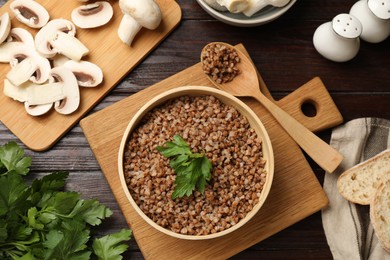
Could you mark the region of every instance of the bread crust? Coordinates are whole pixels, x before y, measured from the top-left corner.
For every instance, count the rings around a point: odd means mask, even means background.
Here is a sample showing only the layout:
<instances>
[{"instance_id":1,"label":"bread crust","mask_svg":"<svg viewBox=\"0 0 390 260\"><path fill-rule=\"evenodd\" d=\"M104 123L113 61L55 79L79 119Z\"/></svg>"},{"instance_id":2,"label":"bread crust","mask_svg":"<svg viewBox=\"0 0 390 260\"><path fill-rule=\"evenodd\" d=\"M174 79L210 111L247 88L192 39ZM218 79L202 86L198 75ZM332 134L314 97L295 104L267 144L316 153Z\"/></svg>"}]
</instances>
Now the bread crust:
<instances>
[{"instance_id":1,"label":"bread crust","mask_svg":"<svg viewBox=\"0 0 390 260\"><path fill-rule=\"evenodd\" d=\"M350 168L340 175L337 182L337 186L340 194L345 198L351 202L363 205L369 205L372 201L377 189L381 183L390 179L390 149L388 149L375 156Z\"/></svg>"},{"instance_id":2,"label":"bread crust","mask_svg":"<svg viewBox=\"0 0 390 260\"><path fill-rule=\"evenodd\" d=\"M380 243L385 250L390 254L390 180L385 181L387 182L381 184L378 188L376 193L370 206L370 219L376 235Z\"/></svg>"}]
</instances>

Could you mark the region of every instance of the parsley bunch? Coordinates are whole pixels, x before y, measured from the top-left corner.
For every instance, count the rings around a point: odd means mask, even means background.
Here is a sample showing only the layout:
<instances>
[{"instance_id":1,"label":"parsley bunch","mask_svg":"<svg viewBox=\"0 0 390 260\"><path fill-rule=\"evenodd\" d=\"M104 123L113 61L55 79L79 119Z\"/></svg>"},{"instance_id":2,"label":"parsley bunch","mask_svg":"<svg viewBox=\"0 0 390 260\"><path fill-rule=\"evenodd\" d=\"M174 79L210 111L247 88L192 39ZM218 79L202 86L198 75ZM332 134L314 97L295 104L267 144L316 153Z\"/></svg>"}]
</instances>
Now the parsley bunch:
<instances>
[{"instance_id":1,"label":"parsley bunch","mask_svg":"<svg viewBox=\"0 0 390 260\"><path fill-rule=\"evenodd\" d=\"M131 231L125 228L117 233L98 238L91 239L91 226L99 226L104 219L112 215L112 211L94 199L81 199L78 192L62 191L69 173L61 171L52 173L40 179L33 180L32 184L28 185L22 177L28 173L32 158L24 157L24 151L14 142L10 142L0 148L0 259L20 259L24 260L43 259L105 259L116 260L122 259L121 254L127 250L127 245L120 243L130 239Z\"/></svg>"},{"instance_id":2,"label":"parsley bunch","mask_svg":"<svg viewBox=\"0 0 390 260\"><path fill-rule=\"evenodd\" d=\"M190 196L196 188L202 193L204 192L207 181L209 181L211 177L211 169L212 165L209 159L204 154L198 153L193 153L188 145L181 136L175 135L173 138L173 142L166 142L164 146L158 146L157 149L163 156L170 159L170 165L174 170L177 175L175 182L176 186L172 195L172 199L185 196Z\"/></svg>"}]
</instances>

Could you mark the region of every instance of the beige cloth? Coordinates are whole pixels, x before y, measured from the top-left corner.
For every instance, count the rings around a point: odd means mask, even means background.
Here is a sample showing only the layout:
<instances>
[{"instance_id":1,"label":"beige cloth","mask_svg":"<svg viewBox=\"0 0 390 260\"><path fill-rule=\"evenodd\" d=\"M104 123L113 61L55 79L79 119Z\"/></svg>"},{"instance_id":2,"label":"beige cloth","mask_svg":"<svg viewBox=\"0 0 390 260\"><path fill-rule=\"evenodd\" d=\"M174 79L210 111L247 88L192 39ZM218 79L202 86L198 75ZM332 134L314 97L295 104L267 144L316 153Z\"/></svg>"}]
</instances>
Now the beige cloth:
<instances>
[{"instance_id":1,"label":"beige cloth","mask_svg":"<svg viewBox=\"0 0 390 260\"><path fill-rule=\"evenodd\" d=\"M381 246L375 234L369 219L369 206L365 206L359 205L349 202L340 195L337 189L337 179L340 174L358 163L367 160L390 146L390 120L375 118L361 118L349 122L333 130L330 144L336 149L343 154L344 158L343 162L333 174L326 174L324 181L324 189L329 199L329 206L322 210L322 220L325 233L329 246L335 260L390 260L390 254L385 251Z\"/></svg>"}]
</instances>

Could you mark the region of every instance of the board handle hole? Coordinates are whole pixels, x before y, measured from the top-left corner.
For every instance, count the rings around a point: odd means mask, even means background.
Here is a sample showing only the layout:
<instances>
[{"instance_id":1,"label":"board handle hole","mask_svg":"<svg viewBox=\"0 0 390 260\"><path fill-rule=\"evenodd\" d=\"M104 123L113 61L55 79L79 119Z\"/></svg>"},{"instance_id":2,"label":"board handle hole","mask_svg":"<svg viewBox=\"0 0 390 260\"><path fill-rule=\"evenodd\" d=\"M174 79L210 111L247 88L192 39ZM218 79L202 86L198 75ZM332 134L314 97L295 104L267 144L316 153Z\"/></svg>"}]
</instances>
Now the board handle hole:
<instances>
[{"instance_id":1,"label":"board handle hole","mask_svg":"<svg viewBox=\"0 0 390 260\"><path fill-rule=\"evenodd\" d=\"M301 105L301 110L304 115L308 117L315 117L317 114L317 103L315 101L311 100L305 100Z\"/></svg>"}]
</instances>

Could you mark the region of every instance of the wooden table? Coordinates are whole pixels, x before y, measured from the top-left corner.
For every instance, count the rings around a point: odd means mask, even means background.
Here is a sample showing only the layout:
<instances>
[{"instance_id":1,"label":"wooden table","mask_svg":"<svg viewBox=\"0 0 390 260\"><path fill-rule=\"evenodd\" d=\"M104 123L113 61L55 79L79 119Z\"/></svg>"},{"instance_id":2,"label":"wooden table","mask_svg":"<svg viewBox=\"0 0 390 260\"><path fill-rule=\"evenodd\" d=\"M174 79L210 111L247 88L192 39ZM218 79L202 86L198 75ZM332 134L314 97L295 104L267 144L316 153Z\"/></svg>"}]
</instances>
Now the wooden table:
<instances>
[{"instance_id":1,"label":"wooden table","mask_svg":"<svg viewBox=\"0 0 390 260\"><path fill-rule=\"evenodd\" d=\"M181 23L175 31L113 90L106 98L90 112L91 114L168 77L198 62L200 51L205 44L212 41L224 41L232 44L243 43L250 54L275 99L280 99L317 75L322 79L346 121L362 117L379 117L390 119L390 38L379 44L362 43L359 53L352 61L344 63L336 63L326 60L317 53L312 44L313 33L319 25L330 20L339 13L347 13L356 0L338 1L334 0L322 1L318 0L306 1L299 1L284 15L272 23L253 28L239 28L230 26L215 20L202 10L195 0L178 0L183 15ZM77 125L50 150L45 152L36 152L26 149L26 154L34 159L29 178L34 178L56 170L66 170L71 173L66 188L82 192L85 197L98 199L114 211L114 215L104 223L98 231L99 235L115 232L126 226L125 220L79 125ZM321 221L321 215L319 212L233 257L239 259L331 259L332 255L327 244ZM15 140L24 147L17 138L0 122L0 144ZM125 259L143 259L135 241L131 240L129 250L125 255ZM315 163L308 159L317 177L322 184L324 173ZM331 130L325 130L318 135L325 140L329 140ZM0 0L0 4L4 4L5 0Z\"/></svg>"}]
</instances>

